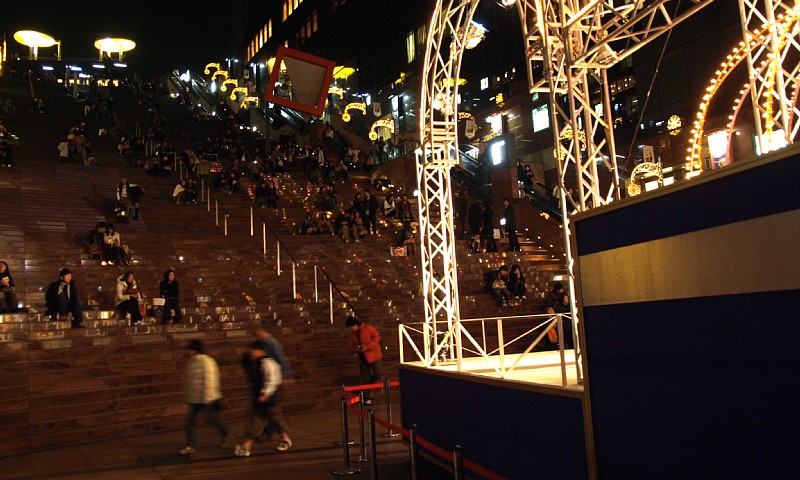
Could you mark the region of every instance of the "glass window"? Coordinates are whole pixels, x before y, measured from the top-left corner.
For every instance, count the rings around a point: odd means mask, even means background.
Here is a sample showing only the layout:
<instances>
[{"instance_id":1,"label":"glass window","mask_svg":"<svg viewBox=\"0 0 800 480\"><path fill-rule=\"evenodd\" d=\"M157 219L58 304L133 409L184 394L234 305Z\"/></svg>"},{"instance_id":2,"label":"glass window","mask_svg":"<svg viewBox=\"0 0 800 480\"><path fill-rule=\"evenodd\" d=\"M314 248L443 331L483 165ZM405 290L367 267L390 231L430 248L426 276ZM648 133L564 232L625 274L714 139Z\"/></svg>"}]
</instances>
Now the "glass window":
<instances>
[{"instance_id":1,"label":"glass window","mask_svg":"<svg viewBox=\"0 0 800 480\"><path fill-rule=\"evenodd\" d=\"M407 62L410 63L414 60L416 53L416 45L414 36L414 32L408 34L406 41L407 53Z\"/></svg>"}]
</instances>

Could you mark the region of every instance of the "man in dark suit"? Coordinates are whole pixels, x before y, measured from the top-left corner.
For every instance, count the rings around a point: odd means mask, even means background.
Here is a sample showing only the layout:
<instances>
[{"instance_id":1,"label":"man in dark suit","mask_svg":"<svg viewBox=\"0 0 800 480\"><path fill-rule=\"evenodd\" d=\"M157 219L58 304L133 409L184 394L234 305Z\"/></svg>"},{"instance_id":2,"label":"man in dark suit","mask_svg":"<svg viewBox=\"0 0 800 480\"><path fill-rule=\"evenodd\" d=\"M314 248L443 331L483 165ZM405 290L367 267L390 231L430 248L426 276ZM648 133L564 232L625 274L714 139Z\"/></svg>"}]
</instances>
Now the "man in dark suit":
<instances>
[{"instance_id":1,"label":"man in dark suit","mask_svg":"<svg viewBox=\"0 0 800 480\"><path fill-rule=\"evenodd\" d=\"M504 227L509 239L509 245L508 247L509 251L520 251L521 249L516 233L517 225L515 212L510 198L508 197L503 198L504 212L503 217L505 221L505 225Z\"/></svg>"}]
</instances>

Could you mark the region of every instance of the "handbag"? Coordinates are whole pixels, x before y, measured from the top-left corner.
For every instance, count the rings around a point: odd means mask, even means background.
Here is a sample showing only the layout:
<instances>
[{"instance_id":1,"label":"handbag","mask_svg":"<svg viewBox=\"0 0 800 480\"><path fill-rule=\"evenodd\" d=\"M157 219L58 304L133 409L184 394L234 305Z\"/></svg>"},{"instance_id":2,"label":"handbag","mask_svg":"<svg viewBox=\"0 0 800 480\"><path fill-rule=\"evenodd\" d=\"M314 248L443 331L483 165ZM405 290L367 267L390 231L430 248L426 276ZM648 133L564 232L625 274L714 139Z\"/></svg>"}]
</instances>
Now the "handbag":
<instances>
[{"instance_id":1,"label":"handbag","mask_svg":"<svg viewBox=\"0 0 800 480\"><path fill-rule=\"evenodd\" d=\"M143 296L138 299L139 304L138 307L139 307L139 311L142 317L145 317L147 312L147 307L146 300Z\"/></svg>"},{"instance_id":2,"label":"handbag","mask_svg":"<svg viewBox=\"0 0 800 480\"><path fill-rule=\"evenodd\" d=\"M507 287L504 281L500 279L497 279L493 281L492 286L493 289L497 289L501 290Z\"/></svg>"}]
</instances>

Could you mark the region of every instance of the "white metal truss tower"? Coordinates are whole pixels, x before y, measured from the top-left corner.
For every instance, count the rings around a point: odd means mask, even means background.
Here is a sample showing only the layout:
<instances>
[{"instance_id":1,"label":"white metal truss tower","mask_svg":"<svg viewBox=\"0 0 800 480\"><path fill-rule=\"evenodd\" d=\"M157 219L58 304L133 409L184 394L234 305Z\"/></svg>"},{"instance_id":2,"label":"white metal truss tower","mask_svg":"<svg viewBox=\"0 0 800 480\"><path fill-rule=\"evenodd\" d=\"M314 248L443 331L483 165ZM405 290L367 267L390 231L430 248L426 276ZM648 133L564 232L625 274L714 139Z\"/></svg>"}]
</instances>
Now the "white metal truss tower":
<instances>
[{"instance_id":1,"label":"white metal truss tower","mask_svg":"<svg viewBox=\"0 0 800 480\"><path fill-rule=\"evenodd\" d=\"M770 28L767 41L755 49L749 51L747 59L750 76L750 90L755 120L756 132L759 137L762 153L779 148L787 143L793 143L800 128L800 110L797 106L798 88L798 75L800 75L800 64L797 60L800 55L800 48L797 31L790 35L782 35L776 28ZM772 26L789 10L797 7L800 1L764 0L739 0L739 5L743 34L743 39L747 40L764 31L765 26Z\"/></svg>"},{"instance_id":2,"label":"white metal truss tower","mask_svg":"<svg viewBox=\"0 0 800 480\"><path fill-rule=\"evenodd\" d=\"M607 68L626 58L713 0L693 0L678 11L670 12L668 7L682 2L675 0L517 0L526 50L530 91L549 94L551 119L558 161L567 268L573 276L570 240L570 214L606 204L620 197L609 90L606 80ZM445 322L448 328L459 319L458 295L449 170L457 161L457 100L459 72L464 51L477 34L472 17L479 0L438 0L429 29L422 84L420 134L421 146L417 159L423 285L425 298L426 339L424 357L429 365L439 351L435 342L438 323ZM460 361L460 337L459 333L447 347L451 357ZM574 283L570 282L573 321L577 320Z\"/></svg>"}]
</instances>

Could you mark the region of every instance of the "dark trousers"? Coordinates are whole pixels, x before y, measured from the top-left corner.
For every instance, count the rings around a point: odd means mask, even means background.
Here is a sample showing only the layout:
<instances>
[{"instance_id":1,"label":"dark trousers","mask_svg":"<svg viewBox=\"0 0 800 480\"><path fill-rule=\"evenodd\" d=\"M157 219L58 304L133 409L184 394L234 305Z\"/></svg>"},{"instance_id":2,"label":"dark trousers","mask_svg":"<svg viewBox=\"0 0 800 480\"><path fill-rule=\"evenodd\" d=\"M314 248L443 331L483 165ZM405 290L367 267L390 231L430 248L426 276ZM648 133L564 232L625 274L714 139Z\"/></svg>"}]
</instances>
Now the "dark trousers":
<instances>
[{"instance_id":1,"label":"dark trousers","mask_svg":"<svg viewBox=\"0 0 800 480\"><path fill-rule=\"evenodd\" d=\"M382 360L378 360L372 363L367 363L366 361L362 361L359 366L360 368L360 378L363 384L369 384L381 382L382 370ZM376 390L365 390L365 398L372 399L372 393Z\"/></svg>"},{"instance_id":2,"label":"dark trousers","mask_svg":"<svg viewBox=\"0 0 800 480\"><path fill-rule=\"evenodd\" d=\"M195 446L195 427L197 418L202 411L205 411L209 422L220 431L221 435L225 438L228 434L228 431L224 423L217 418L215 412L215 408L213 404L197 404L191 403L189 414L187 421L186 428L186 441L187 445Z\"/></svg>"},{"instance_id":3,"label":"dark trousers","mask_svg":"<svg viewBox=\"0 0 800 480\"><path fill-rule=\"evenodd\" d=\"M142 316L139 310L139 303L137 299L129 299L117 305L117 310L119 310L123 315L127 314L131 314L131 321L134 323L138 322L142 320Z\"/></svg>"},{"instance_id":4,"label":"dark trousers","mask_svg":"<svg viewBox=\"0 0 800 480\"><path fill-rule=\"evenodd\" d=\"M165 301L164 308L162 316L162 323L167 323L172 317L170 314L170 309L175 311L174 318L176 322L182 322L182 314L180 308L179 302L177 298L166 298Z\"/></svg>"},{"instance_id":5,"label":"dark trousers","mask_svg":"<svg viewBox=\"0 0 800 480\"><path fill-rule=\"evenodd\" d=\"M510 251L520 251L521 249L519 242L517 238L516 230L512 229L507 232L508 235L509 245L508 247Z\"/></svg>"},{"instance_id":6,"label":"dark trousers","mask_svg":"<svg viewBox=\"0 0 800 480\"><path fill-rule=\"evenodd\" d=\"M82 307L80 302L77 298L69 299L64 295L59 295L57 301L56 311L49 310L49 312L51 319L57 315L65 315L68 313L72 313L72 325L78 325L83 322Z\"/></svg>"}]
</instances>

